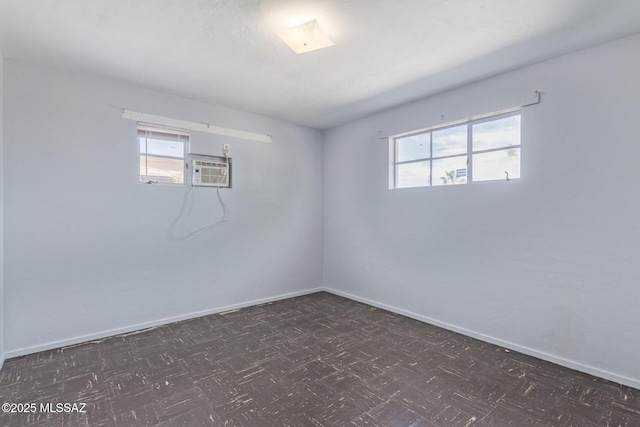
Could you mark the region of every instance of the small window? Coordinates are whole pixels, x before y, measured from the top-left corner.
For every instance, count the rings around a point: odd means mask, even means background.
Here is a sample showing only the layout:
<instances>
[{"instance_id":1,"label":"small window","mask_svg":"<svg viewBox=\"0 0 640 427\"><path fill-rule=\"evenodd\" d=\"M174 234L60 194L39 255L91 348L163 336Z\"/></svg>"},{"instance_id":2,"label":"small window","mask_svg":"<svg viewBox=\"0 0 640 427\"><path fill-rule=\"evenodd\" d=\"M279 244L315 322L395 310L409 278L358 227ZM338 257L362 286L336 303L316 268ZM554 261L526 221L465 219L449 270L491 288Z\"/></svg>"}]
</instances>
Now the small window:
<instances>
[{"instance_id":1,"label":"small window","mask_svg":"<svg viewBox=\"0 0 640 427\"><path fill-rule=\"evenodd\" d=\"M389 141L393 145L392 178L392 188L400 188L465 184L469 182L520 179L521 116L519 111L466 122L443 126L413 134L393 138Z\"/></svg>"},{"instance_id":2,"label":"small window","mask_svg":"<svg viewBox=\"0 0 640 427\"><path fill-rule=\"evenodd\" d=\"M140 182L154 184L184 185L185 151L186 144L189 140L189 133L181 130L138 124L139 155L139 176Z\"/></svg>"}]
</instances>

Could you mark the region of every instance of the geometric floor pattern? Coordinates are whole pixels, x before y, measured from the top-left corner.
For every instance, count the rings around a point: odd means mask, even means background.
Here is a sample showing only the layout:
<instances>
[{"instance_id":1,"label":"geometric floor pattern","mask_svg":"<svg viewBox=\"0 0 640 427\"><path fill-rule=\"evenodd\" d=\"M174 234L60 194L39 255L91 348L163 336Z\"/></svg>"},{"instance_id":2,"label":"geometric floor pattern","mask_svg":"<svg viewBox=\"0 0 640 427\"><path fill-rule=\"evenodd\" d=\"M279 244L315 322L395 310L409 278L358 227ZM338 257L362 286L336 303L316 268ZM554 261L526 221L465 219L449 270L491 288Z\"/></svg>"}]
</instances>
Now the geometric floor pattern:
<instances>
[{"instance_id":1,"label":"geometric floor pattern","mask_svg":"<svg viewBox=\"0 0 640 427\"><path fill-rule=\"evenodd\" d=\"M198 318L82 344L6 360L0 374L0 403L36 405L34 412L0 413L1 426L291 426L543 426L640 426L640 391L566 368L335 295L323 292Z\"/></svg>"}]
</instances>

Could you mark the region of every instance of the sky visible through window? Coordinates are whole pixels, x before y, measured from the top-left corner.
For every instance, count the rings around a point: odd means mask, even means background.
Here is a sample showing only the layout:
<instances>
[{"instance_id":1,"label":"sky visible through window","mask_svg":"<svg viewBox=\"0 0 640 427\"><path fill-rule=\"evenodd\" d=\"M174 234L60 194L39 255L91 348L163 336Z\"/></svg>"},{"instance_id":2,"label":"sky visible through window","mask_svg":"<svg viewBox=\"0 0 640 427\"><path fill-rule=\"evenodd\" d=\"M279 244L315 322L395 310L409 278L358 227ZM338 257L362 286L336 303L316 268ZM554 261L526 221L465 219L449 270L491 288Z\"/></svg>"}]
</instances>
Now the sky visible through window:
<instances>
[{"instance_id":1,"label":"sky visible through window","mask_svg":"<svg viewBox=\"0 0 640 427\"><path fill-rule=\"evenodd\" d=\"M463 184L467 182L467 152L468 124L442 129L396 139L396 162L419 160L423 161L396 165L396 188L436 185ZM494 120L490 120L471 124L471 154L473 181L505 180L507 172L510 179L520 178L521 116L517 114ZM477 151L497 150L483 153ZM433 172L433 179L429 176Z\"/></svg>"},{"instance_id":2,"label":"sky visible through window","mask_svg":"<svg viewBox=\"0 0 640 427\"><path fill-rule=\"evenodd\" d=\"M402 143L398 145L397 161L408 161L418 159L430 158L430 133L425 134L410 136L402 139Z\"/></svg>"},{"instance_id":3,"label":"sky visible through window","mask_svg":"<svg viewBox=\"0 0 640 427\"><path fill-rule=\"evenodd\" d=\"M146 138L140 137L140 153L142 154L157 155L182 158L184 157L184 152L183 143L178 141L163 140L159 139Z\"/></svg>"},{"instance_id":4,"label":"sky visible through window","mask_svg":"<svg viewBox=\"0 0 640 427\"><path fill-rule=\"evenodd\" d=\"M467 153L467 125L460 126L449 128L433 132L433 157L441 157Z\"/></svg>"},{"instance_id":5,"label":"sky visible through window","mask_svg":"<svg viewBox=\"0 0 640 427\"><path fill-rule=\"evenodd\" d=\"M521 141L521 125L520 114L502 119L474 124L472 127L473 141L473 151L477 151L516 145L520 145Z\"/></svg>"}]
</instances>

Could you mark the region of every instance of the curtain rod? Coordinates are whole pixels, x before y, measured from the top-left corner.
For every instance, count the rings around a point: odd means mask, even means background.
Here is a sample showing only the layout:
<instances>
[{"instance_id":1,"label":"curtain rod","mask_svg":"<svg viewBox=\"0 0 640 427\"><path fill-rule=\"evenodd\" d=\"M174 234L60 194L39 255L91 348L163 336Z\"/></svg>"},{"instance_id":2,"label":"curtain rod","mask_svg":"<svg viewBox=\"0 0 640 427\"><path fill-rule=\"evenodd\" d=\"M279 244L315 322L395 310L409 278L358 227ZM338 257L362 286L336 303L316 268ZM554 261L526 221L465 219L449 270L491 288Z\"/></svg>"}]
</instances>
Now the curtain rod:
<instances>
[{"instance_id":1,"label":"curtain rod","mask_svg":"<svg viewBox=\"0 0 640 427\"><path fill-rule=\"evenodd\" d=\"M472 117L453 121L444 124L436 125L427 128L409 131L391 133L378 130L379 138L381 140L386 140L400 136L432 130L434 130L440 127L447 127L454 124L461 124L495 115L504 114L518 110L522 108L542 103L541 102L541 92L535 89L532 93L532 99L520 105ZM444 113L440 118L444 119Z\"/></svg>"},{"instance_id":2,"label":"curtain rod","mask_svg":"<svg viewBox=\"0 0 640 427\"><path fill-rule=\"evenodd\" d=\"M272 143L272 136L267 134L260 134L220 127L205 123L199 123L175 119L138 112L133 111L122 108L122 118L132 120L143 122L149 124L158 124L177 128L210 133L237 138Z\"/></svg>"}]
</instances>

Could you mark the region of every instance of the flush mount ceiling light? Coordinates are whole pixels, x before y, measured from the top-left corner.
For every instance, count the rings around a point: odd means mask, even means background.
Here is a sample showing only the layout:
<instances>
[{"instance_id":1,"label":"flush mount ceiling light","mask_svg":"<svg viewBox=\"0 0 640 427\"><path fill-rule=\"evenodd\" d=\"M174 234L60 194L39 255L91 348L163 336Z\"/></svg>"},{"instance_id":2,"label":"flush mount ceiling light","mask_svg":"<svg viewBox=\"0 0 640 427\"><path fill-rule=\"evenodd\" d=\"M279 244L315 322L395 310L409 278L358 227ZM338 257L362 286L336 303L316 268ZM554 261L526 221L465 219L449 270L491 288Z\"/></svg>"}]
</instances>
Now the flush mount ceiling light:
<instances>
[{"instance_id":1,"label":"flush mount ceiling light","mask_svg":"<svg viewBox=\"0 0 640 427\"><path fill-rule=\"evenodd\" d=\"M280 31L276 31L276 33L296 54L300 54L327 47L334 45L334 44L321 29L317 21L314 18L314 20L292 27Z\"/></svg>"}]
</instances>

